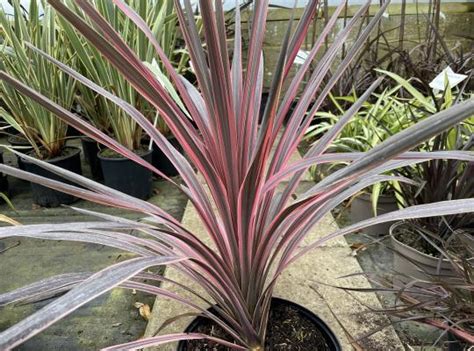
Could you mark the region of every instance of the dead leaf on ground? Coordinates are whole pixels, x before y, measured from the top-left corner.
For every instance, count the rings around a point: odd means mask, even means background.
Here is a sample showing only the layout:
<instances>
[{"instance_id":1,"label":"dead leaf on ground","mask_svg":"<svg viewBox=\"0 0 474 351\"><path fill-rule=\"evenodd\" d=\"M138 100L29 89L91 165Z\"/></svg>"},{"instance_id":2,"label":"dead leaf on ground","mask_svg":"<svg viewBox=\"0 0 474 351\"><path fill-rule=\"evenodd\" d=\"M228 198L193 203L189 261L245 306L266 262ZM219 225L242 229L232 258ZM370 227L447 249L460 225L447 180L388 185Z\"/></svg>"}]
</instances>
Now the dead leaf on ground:
<instances>
[{"instance_id":1,"label":"dead leaf on ground","mask_svg":"<svg viewBox=\"0 0 474 351\"><path fill-rule=\"evenodd\" d=\"M354 243L350 245L350 247L352 251L352 256L356 256L360 250L360 252L361 252L365 250L367 247L367 245L362 243Z\"/></svg>"},{"instance_id":2,"label":"dead leaf on ground","mask_svg":"<svg viewBox=\"0 0 474 351\"><path fill-rule=\"evenodd\" d=\"M12 225L20 225L22 224L12 218L7 216L3 214L0 214L0 222L3 222L8 223Z\"/></svg>"},{"instance_id":3,"label":"dead leaf on ground","mask_svg":"<svg viewBox=\"0 0 474 351\"><path fill-rule=\"evenodd\" d=\"M136 302L134 305L139 311L140 316L142 316L146 321L150 320L151 316L151 309L149 305L148 304L144 304L140 302Z\"/></svg>"}]
</instances>

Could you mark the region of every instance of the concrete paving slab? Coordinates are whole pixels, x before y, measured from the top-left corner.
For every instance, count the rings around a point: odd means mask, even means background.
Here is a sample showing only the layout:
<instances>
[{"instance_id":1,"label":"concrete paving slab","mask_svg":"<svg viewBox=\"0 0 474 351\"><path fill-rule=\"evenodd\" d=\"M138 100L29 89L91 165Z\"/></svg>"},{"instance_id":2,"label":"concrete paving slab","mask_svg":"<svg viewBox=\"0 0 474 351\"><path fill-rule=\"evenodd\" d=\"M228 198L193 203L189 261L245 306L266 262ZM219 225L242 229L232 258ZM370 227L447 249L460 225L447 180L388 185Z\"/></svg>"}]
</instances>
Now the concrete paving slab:
<instances>
[{"instance_id":1,"label":"concrete paving slab","mask_svg":"<svg viewBox=\"0 0 474 351\"><path fill-rule=\"evenodd\" d=\"M147 323L133 305L137 302L153 305L154 297L147 294L133 293L129 290L115 289L79 309L61 321L55 324L16 349L32 351L80 351L97 350L103 347L135 340L143 335ZM122 251L99 245L59 241L51 241L20 238L0 239L0 294L53 275L71 272L95 272L107 266L130 257ZM95 219L77 213L68 208L43 208L32 205L28 183L9 177L12 201L17 211L13 211L4 204L0 204L0 213L10 216L23 224L56 222L61 223ZM155 195L149 200L158 205L180 220L187 200L184 195L164 181L155 181ZM0 308L0 332L43 307L48 301L20 306L8 306ZM133 219L140 218L140 214L105 207L79 200L74 206L100 211ZM5 153L5 158L8 163L15 165L16 161L12 154ZM87 167L83 164L84 175L89 175Z\"/></svg>"}]
</instances>

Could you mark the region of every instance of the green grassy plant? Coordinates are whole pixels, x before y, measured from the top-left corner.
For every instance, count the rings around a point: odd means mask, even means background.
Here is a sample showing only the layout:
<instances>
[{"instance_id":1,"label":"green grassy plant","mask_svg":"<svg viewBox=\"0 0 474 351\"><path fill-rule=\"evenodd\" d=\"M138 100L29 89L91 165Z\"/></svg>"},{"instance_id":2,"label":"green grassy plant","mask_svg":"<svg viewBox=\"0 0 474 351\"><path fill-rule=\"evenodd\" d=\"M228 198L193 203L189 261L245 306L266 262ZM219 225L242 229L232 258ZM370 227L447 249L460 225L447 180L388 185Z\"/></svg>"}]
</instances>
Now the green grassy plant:
<instances>
[{"instance_id":1,"label":"green grassy plant","mask_svg":"<svg viewBox=\"0 0 474 351\"><path fill-rule=\"evenodd\" d=\"M37 55L26 48L25 43L30 43L40 48L51 55L74 66L74 59L71 54L68 41L57 28L55 11L49 6L44 6L44 14L40 15L40 6L36 0L31 1L28 11L20 7L20 1L14 0L12 4L14 8L14 16L8 16L4 11L0 11L0 23L2 27L3 42L0 47L0 68L20 80L28 84L34 89L41 92L67 109L71 109L73 105L76 82L51 63L46 62ZM43 159L53 158L60 155L65 144L67 129L67 124L60 120L55 115L31 100L23 96L7 85L0 83L0 90L6 109L0 106L0 113L3 118L22 135L26 138L33 148L37 157Z\"/></svg>"}]
</instances>

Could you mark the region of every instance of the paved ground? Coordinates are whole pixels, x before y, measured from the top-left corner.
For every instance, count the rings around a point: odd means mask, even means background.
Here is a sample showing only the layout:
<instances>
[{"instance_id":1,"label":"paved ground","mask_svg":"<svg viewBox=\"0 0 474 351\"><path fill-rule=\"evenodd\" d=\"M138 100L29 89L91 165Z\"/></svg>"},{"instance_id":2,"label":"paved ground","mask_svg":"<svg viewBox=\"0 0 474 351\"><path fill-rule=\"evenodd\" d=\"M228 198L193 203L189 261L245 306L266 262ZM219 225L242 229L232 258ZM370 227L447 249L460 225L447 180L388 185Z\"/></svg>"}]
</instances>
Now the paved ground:
<instances>
[{"instance_id":1,"label":"paved ground","mask_svg":"<svg viewBox=\"0 0 474 351\"><path fill-rule=\"evenodd\" d=\"M140 315L134 305L135 301L153 305L154 297L135 294L128 290L114 289L113 291L93 301L21 346L18 350L46 351L63 350L71 351L80 350L95 350L108 345L134 340L143 335L147 323ZM84 243L56 242L21 238L0 240L0 292L5 292L40 279L60 273L84 271L95 272L113 263L128 258L121 251L98 245ZM11 199L17 211L13 211L4 204L0 205L0 213L10 216L24 224L48 222L73 222L87 219L67 208L44 209L33 206L29 194L29 183L10 178ZM177 218L181 218L186 202L183 195L163 181L155 181L155 195L149 200L159 205ZM42 307L46 302L31 305L19 306L8 306L0 309L0 330L3 330L22 319L33 311ZM75 206L88 208L121 215L131 218L138 218L137 214L120 211L78 201ZM6 163L16 163L12 155L6 155ZM84 174L89 174L87 166L83 165Z\"/></svg>"}]
</instances>

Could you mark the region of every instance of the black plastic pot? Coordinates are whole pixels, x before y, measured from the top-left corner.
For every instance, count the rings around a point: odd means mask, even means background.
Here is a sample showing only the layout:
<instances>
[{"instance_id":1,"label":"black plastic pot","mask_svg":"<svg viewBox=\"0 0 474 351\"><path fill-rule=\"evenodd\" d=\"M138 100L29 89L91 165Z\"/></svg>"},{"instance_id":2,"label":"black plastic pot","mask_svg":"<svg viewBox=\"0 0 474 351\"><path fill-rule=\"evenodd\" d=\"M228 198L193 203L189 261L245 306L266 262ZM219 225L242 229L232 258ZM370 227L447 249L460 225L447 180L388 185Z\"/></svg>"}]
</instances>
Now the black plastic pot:
<instances>
[{"instance_id":1,"label":"black plastic pot","mask_svg":"<svg viewBox=\"0 0 474 351\"><path fill-rule=\"evenodd\" d=\"M30 143L24 138L18 135L11 135L7 140L10 144L11 146L16 147L21 147L23 148L16 149L16 151L27 154L33 150ZM22 159L16 155L17 159L18 166L21 170L25 170L25 166Z\"/></svg>"},{"instance_id":2,"label":"black plastic pot","mask_svg":"<svg viewBox=\"0 0 474 351\"><path fill-rule=\"evenodd\" d=\"M73 196L45 187L35 183L31 183L31 186L33 202L44 207L56 207L62 204L70 204L77 200L77 198ZM46 161L46 162L78 174L82 174L80 155L81 149L74 147L65 147L69 150L66 156L57 157ZM32 163L27 160L23 160L24 166L26 171L45 177L67 183L72 184L72 183L59 176L48 171Z\"/></svg>"},{"instance_id":3,"label":"black plastic pot","mask_svg":"<svg viewBox=\"0 0 474 351\"><path fill-rule=\"evenodd\" d=\"M168 176L175 176L179 174L177 170L157 145L153 143L152 162L153 166ZM167 139L178 151L182 153L183 151L182 147L179 143L175 137Z\"/></svg>"},{"instance_id":4,"label":"black plastic pot","mask_svg":"<svg viewBox=\"0 0 474 351\"><path fill-rule=\"evenodd\" d=\"M461 351L466 350L468 345L464 342L460 340L453 334L448 332L448 344L447 342L448 347L448 351Z\"/></svg>"},{"instance_id":5,"label":"black plastic pot","mask_svg":"<svg viewBox=\"0 0 474 351\"><path fill-rule=\"evenodd\" d=\"M106 157L102 155L102 152L98 152L98 158L100 159L104 180L104 184L112 188L140 199L148 199L152 193L152 172L140 165L126 158L120 157ZM152 152L151 150L140 156L148 162L152 162Z\"/></svg>"},{"instance_id":6,"label":"black plastic pot","mask_svg":"<svg viewBox=\"0 0 474 351\"><path fill-rule=\"evenodd\" d=\"M335 335L325 322L312 312L305 308L293 302L284 299L273 297L271 304L272 307L280 304L289 305L297 309L300 314L305 317L312 321L314 328L318 330L324 338L328 347L330 351L341 351L342 349L338 340ZM200 325L202 323L209 320L207 318L199 316L193 320L184 332L187 333L192 333L196 331ZM188 351L187 343L188 342L184 340L179 342L177 349L177 351ZM208 310L212 312L214 310L211 306Z\"/></svg>"},{"instance_id":7,"label":"black plastic pot","mask_svg":"<svg viewBox=\"0 0 474 351\"><path fill-rule=\"evenodd\" d=\"M66 131L66 136L71 138L74 137L78 137L82 136L82 133L80 132L75 128L71 126L68 126L67 133Z\"/></svg>"},{"instance_id":8,"label":"black plastic pot","mask_svg":"<svg viewBox=\"0 0 474 351\"><path fill-rule=\"evenodd\" d=\"M90 169L93 179L98 180L103 180L103 174L100 159L99 161L98 155L100 148L98 143L92 139L87 137L82 137L81 142L85 160L89 165Z\"/></svg>"},{"instance_id":9,"label":"black plastic pot","mask_svg":"<svg viewBox=\"0 0 474 351\"><path fill-rule=\"evenodd\" d=\"M0 132L3 134L9 135L13 135L18 133L18 131L7 122L5 120L1 119L0 119Z\"/></svg>"},{"instance_id":10,"label":"black plastic pot","mask_svg":"<svg viewBox=\"0 0 474 351\"><path fill-rule=\"evenodd\" d=\"M8 180L6 175L2 173L0 173L0 192L6 194L8 194ZM0 151L0 163L2 164L4 163L3 154L3 148L1 148Z\"/></svg>"}]
</instances>

